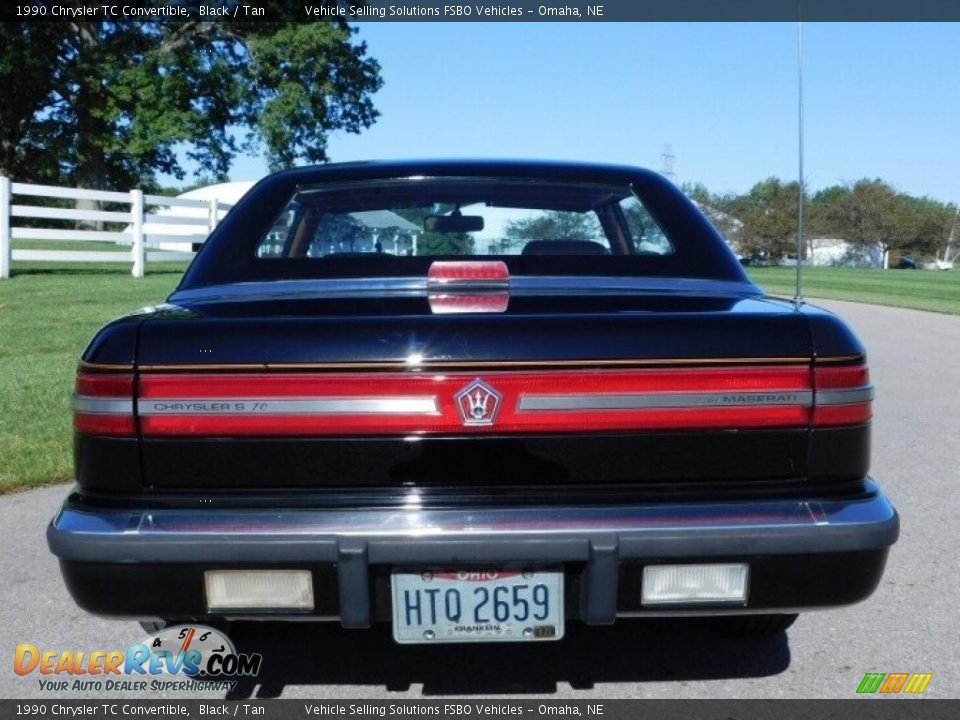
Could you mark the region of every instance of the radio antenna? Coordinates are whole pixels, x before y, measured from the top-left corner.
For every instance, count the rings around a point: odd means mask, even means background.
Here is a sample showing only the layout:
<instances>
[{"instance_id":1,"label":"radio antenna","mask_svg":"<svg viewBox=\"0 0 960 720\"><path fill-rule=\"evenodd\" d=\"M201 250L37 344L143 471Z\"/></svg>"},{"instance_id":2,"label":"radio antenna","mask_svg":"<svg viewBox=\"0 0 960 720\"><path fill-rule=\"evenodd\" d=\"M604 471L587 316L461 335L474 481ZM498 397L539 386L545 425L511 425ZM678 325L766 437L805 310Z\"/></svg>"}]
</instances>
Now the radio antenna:
<instances>
[{"instance_id":1,"label":"radio antenna","mask_svg":"<svg viewBox=\"0 0 960 720\"><path fill-rule=\"evenodd\" d=\"M799 200L798 204L797 239L796 272L796 290L794 302L799 304L803 302L802 289L802 273L804 238L804 202L805 196L804 173L804 115L803 92L803 53L802 20L798 18L797 31L797 68L798 90L798 176L799 186L798 190Z\"/></svg>"}]
</instances>

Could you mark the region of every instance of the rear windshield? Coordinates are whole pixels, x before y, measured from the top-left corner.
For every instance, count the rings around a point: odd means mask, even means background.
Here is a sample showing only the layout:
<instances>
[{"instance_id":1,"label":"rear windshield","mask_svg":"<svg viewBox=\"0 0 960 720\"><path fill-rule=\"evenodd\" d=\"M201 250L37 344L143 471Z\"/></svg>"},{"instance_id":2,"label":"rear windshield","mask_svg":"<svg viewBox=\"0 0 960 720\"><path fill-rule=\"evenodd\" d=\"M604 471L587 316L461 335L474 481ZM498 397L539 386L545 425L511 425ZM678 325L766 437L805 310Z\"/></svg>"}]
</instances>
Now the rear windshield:
<instances>
[{"instance_id":1,"label":"rear windshield","mask_svg":"<svg viewBox=\"0 0 960 720\"><path fill-rule=\"evenodd\" d=\"M338 184L298 189L261 239L255 253L260 260L302 258L322 261L333 256L395 256L419 257L561 255L666 255L673 252L673 245L656 219L629 187L585 184L559 184L491 178L446 178Z\"/></svg>"},{"instance_id":2,"label":"rear windshield","mask_svg":"<svg viewBox=\"0 0 960 720\"><path fill-rule=\"evenodd\" d=\"M400 176L363 176L382 168L330 166L292 170L266 178L243 198L213 233L182 280L181 289L236 282L307 279L424 277L435 259L480 258L503 260L512 276L616 276L746 280L741 268L709 222L673 185L648 172L623 170L590 173L588 168L549 167L542 175L523 165L515 177L491 172L457 174L444 165L442 173L408 171Z\"/></svg>"}]
</instances>

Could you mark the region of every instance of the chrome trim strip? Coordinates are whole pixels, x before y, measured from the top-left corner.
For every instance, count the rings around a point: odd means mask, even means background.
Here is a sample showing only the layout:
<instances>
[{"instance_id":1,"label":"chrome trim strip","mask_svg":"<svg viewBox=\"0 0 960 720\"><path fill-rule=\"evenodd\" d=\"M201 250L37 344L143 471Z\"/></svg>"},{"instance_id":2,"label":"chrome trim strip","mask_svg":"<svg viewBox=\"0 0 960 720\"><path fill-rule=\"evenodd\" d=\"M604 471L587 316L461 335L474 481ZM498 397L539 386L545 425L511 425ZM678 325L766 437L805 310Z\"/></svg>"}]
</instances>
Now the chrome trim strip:
<instances>
[{"instance_id":1,"label":"chrome trim strip","mask_svg":"<svg viewBox=\"0 0 960 720\"><path fill-rule=\"evenodd\" d=\"M509 288L509 282L505 279L501 281L486 279L482 280L453 278L445 279L429 279L427 287L429 295L450 293L479 294L493 294L497 295L508 294Z\"/></svg>"},{"instance_id":2,"label":"chrome trim strip","mask_svg":"<svg viewBox=\"0 0 960 720\"><path fill-rule=\"evenodd\" d=\"M416 397L322 398L299 399L267 397L221 398L140 398L137 403L138 413L143 416L222 415L226 416L295 415L393 415L398 414L421 415L440 415L436 396Z\"/></svg>"},{"instance_id":3,"label":"chrome trim strip","mask_svg":"<svg viewBox=\"0 0 960 720\"><path fill-rule=\"evenodd\" d=\"M89 414L104 414L133 416L133 398L107 398L94 396L72 395L72 408L74 412Z\"/></svg>"},{"instance_id":4,"label":"chrome trim strip","mask_svg":"<svg viewBox=\"0 0 960 720\"><path fill-rule=\"evenodd\" d=\"M837 405L860 404L870 402L874 399L874 385L870 385L857 388L830 390L817 390L815 396L815 402L816 406L828 406Z\"/></svg>"},{"instance_id":5,"label":"chrome trim strip","mask_svg":"<svg viewBox=\"0 0 960 720\"><path fill-rule=\"evenodd\" d=\"M802 357L729 357L725 358L663 358L539 360L490 360L482 361L460 360L422 360L413 364L408 361L392 361L301 363L171 364L146 364L139 366L142 373L189 371L239 372L244 371L270 372L277 370L390 370L397 371L437 369L485 369L494 372L506 372L513 369L529 369L560 370L569 368L624 369L672 368L729 367L733 369L761 367L767 365L808 365L811 359Z\"/></svg>"},{"instance_id":6,"label":"chrome trim strip","mask_svg":"<svg viewBox=\"0 0 960 720\"><path fill-rule=\"evenodd\" d=\"M765 294L758 286L748 282L693 278L582 276L510 276L510 291L512 295L555 295L578 296L627 294L632 295L647 295L660 294L679 295L756 297Z\"/></svg>"},{"instance_id":7,"label":"chrome trim strip","mask_svg":"<svg viewBox=\"0 0 960 720\"><path fill-rule=\"evenodd\" d=\"M263 300L400 296L417 297L426 295L429 289L437 290L437 284L430 284L425 276L408 277L334 278L299 280L260 281L210 286L177 291L168 298L169 303L215 302L224 300L253 302ZM634 295L687 295L735 297L756 297L764 295L760 288L749 282L687 278L592 276L512 276L506 285L511 295L546 296ZM489 284L498 281L480 281Z\"/></svg>"},{"instance_id":8,"label":"chrome trim strip","mask_svg":"<svg viewBox=\"0 0 960 720\"><path fill-rule=\"evenodd\" d=\"M807 390L766 390L699 393L655 393L599 394L537 395L521 395L518 404L518 411L580 411L603 410L635 410L648 409L771 406L797 406L808 407L812 405L813 393Z\"/></svg>"},{"instance_id":9,"label":"chrome trim strip","mask_svg":"<svg viewBox=\"0 0 960 720\"><path fill-rule=\"evenodd\" d=\"M421 296L427 293L427 278L422 277L322 279L243 282L176 291L167 300L171 303L217 302L224 300L254 302L264 300L289 299L340 298L372 296Z\"/></svg>"},{"instance_id":10,"label":"chrome trim strip","mask_svg":"<svg viewBox=\"0 0 960 720\"><path fill-rule=\"evenodd\" d=\"M517 412L620 410L764 406L832 406L868 403L874 399L873 385L860 388L820 391L770 390L759 392L591 394L537 395L521 394L517 404ZM345 398L142 398L137 401L137 412L144 416L175 415L300 415L389 414L440 415L436 396L414 396L410 397ZM133 415L133 401L128 399L73 395L72 406L75 413Z\"/></svg>"}]
</instances>

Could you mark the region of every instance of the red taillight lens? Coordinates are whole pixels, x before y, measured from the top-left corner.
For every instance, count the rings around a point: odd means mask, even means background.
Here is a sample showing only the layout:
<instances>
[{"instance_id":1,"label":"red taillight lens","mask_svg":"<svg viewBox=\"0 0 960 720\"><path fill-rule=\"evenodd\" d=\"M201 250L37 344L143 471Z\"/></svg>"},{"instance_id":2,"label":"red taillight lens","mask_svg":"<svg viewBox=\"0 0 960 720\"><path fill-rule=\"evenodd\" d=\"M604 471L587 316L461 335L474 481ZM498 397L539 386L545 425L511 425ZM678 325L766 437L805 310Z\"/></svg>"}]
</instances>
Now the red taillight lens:
<instances>
[{"instance_id":1,"label":"red taillight lens","mask_svg":"<svg viewBox=\"0 0 960 720\"><path fill-rule=\"evenodd\" d=\"M872 413L873 387L870 382L867 365L850 366L818 368L814 369L814 383L815 393L814 400L813 425L819 427L863 424L870 420Z\"/></svg>"},{"instance_id":2,"label":"red taillight lens","mask_svg":"<svg viewBox=\"0 0 960 720\"><path fill-rule=\"evenodd\" d=\"M509 271L506 264L501 261L436 261L431 264L428 273L428 283L433 284L445 284L453 286L459 283L494 282L505 283L509 280Z\"/></svg>"},{"instance_id":3,"label":"red taillight lens","mask_svg":"<svg viewBox=\"0 0 960 720\"><path fill-rule=\"evenodd\" d=\"M853 366L835 367L815 368L815 386L817 390L847 389L865 387L870 385L869 371L866 365L857 365Z\"/></svg>"},{"instance_id":4,"label":"red taillight lens","mask_svg":"<svg viewBox=\"0 0 960 720\"><path fill-rule=\"evenodd\" d=\"M132 403L134 382L132 374L78 374L76 380L76 395L81 396L87 396L130 399Z\"/></svg>"},{"instance_id":5,"label":"red taillight lens","mask_svg":"<svg viewBox=\"0 0 960 720\"><path fill-rule=\"evenodd\" d=\"M809 366L778 367L556 371L547 373L517 372L459 373L285 374L269 373L254 375L146 374L141 377L138 415L143 436L409 435L439 433L595 432L613 430L711 429L809 426L812 401Z\"/></svg>"},{"instance_id":6,"label":"red taillight lens","mask_svg":"<svg viewBox=\"0 0 960 720\"><path fill-rule=\"evenodd\" d=\"M810 367L756 367L752 368L532 373L486 373L483 377L495 386L502 407L493 422L474 422L457 407L459 393L476 377L457 373L446 375L393 373L380 375L149 375L141 385L142 431L148 435L252 435L379 434L455 432L532 432L796 426L831 427L864 424L870 420L873 391L866 365L859 365L814 368L812 393ZM74 407L74 427L78 433L130 437L138 433L133 374L78 374Z\"/></svg>"},{"instance_id":7,"label":"red taillight lens","mask_svg":"<svg viewBox=\"0 0 960 720\"><path fill-rule=\"evenodd\" d=\"M134 381L133 374L90 374L82 373L77 375L76 392L73 398L74 420L74 428L76 432L87 434L119 436L132 436L136 434L135 416L133 411Z\"/></svg>"}]
</instances>

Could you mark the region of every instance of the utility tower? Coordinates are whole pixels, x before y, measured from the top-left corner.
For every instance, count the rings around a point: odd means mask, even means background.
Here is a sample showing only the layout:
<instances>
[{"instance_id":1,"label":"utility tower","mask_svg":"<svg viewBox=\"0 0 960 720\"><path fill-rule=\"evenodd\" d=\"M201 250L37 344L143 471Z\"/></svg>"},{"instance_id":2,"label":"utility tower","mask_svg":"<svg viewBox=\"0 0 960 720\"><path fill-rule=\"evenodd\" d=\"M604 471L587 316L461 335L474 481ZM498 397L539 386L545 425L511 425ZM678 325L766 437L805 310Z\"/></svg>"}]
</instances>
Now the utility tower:
<instances>
[{"instance_id":1,"label":"utility tower","mask_svg":"<svg viewBox=\"0 0 960 720\"><path fill-rule=\"evenodd\" d=\"M670 144L664 144L661 154L661 173L673 182L677 178L674 169L675 157Z\"/></svg>"}]
</instances>

